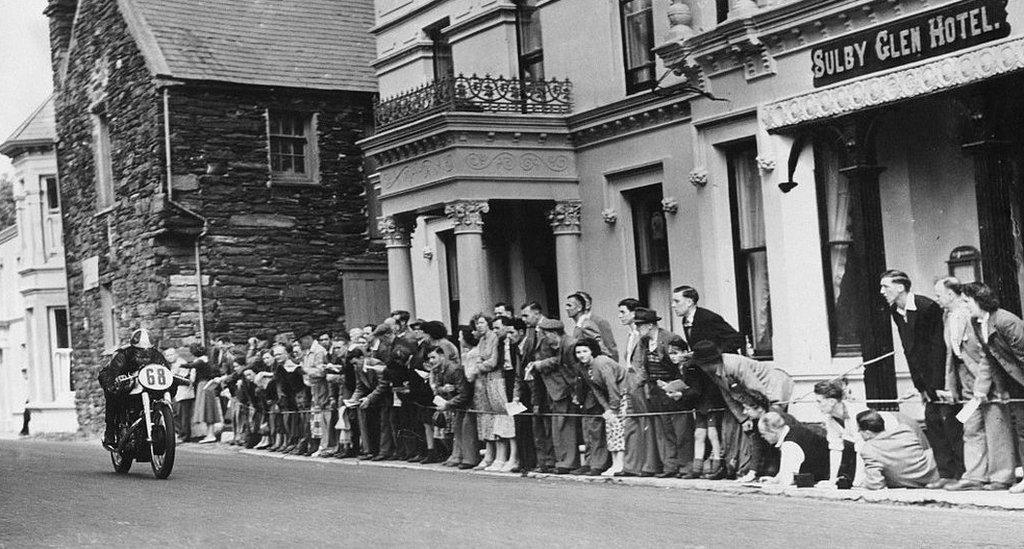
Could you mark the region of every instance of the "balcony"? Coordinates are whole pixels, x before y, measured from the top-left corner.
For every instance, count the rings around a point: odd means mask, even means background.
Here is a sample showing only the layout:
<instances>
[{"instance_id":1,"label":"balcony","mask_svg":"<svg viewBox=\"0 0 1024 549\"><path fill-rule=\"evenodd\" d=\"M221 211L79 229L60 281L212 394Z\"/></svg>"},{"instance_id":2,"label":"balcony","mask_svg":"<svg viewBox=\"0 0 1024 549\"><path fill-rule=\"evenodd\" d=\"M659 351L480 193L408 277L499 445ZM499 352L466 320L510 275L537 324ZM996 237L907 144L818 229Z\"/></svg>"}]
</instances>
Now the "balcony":
<instances>
[{"instance_id":1,"label":"balcony","mask_svg":"<svg viewBox=\"0 0 1024 549\"><path fill-rule=\"evenodd\" d=\"M441 112L483 112L537 114L569 114L572 109L571 97L572 85L568 80L535 81L512 78L473 75L469 77L460 74L435 81L375 104L375 124L378 132Z\"/></svg>"}]
</instances>

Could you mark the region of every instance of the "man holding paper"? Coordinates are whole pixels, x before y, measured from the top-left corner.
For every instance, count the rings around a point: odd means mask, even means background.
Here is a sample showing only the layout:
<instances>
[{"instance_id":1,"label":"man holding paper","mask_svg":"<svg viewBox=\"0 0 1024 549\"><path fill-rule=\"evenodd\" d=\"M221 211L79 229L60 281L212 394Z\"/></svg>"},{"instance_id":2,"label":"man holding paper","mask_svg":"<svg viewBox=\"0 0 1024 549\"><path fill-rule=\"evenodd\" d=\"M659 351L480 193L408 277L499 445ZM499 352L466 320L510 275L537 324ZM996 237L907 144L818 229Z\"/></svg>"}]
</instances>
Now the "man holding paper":
<instances>
[{"instance_id":1,"label":"man holding paper","mask_svg":"<svg viewBox=\"0 0 1024 549\"><path fill-rule=\"evenodd\" d=\"M934 286L936 301L944 310L944 333L947 347L946 362L946 385L953 400L968 401L956 418L963 423L965 471L960 480L944 487L951 491L980 490L1006 490L1013 484L1014 457L1010 415L1004 403L994 402L1008 398L1004 380L998 369L994 370L971 326L971 310L962 297L961 285L956 278L948 277L938 281Z\"/></svg>"},{"instance_id":2,"label":"man holding paper","mask_svg":"<svg viewBox=\"0 0 1024 549\"><path fill-rule=\"evenodd\" d=\"M1014 400L1024 398L1024 320L1010 312L999 307L999 299L986 284L976 282L963 285L962 291L972 315L972 329L993 369L997 369L1004 375L1009 395ZM1007 405L1013 420L1013 435L1016 439L1017 457L1024 463L1024 406L1018 402ZM1024 493L1024 481L1009 488L1011 493Z\"/></svg>"}]
</instances>

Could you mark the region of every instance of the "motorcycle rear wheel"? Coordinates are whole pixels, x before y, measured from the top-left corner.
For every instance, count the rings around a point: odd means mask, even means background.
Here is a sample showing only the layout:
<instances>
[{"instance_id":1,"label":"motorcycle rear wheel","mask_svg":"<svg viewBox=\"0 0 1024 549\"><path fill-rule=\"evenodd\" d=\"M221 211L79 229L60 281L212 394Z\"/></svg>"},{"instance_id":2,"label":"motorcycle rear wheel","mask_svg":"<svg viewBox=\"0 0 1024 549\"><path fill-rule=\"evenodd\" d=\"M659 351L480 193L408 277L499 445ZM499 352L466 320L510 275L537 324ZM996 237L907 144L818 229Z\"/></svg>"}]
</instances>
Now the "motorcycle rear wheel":
<instances>
[{"instance_id":1,"label":"motorcycle rear wheel","mask_svg":"<svg viewBox=\"0 0 1024 549\"><path fill-rule=\"evenodd\" d=\"M175 433L173 412L166 402L158 401L153 404L153 427L152 431L155 436L162 431L164 440L159 442L155 441L151 444L151 467L156 478L167 479L171 473L174 463L176 438ZM159 455L152 451L162 446L163 453Z\"/></svg>"},{"instance_id":2,"label":"motorcycle rear wheel","mask_svg":"<svg viewBox=\"0 0 1024 549\"><path fill-rule=\"evenodd\" d=\"M116 473L123 474L127 474L132 464L132 458L124 456L118 452L110 452L112 464Z\"/></svg>"}]
</instances>

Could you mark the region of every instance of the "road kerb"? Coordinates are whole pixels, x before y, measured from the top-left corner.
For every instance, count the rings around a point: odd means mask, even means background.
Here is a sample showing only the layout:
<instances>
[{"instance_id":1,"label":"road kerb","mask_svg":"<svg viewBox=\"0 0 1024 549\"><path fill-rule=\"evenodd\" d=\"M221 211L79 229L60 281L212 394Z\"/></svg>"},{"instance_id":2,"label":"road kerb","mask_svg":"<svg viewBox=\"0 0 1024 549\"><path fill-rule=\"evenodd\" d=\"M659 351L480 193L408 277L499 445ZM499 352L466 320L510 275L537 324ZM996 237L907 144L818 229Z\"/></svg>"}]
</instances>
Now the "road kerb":
<instances>
[{"instance_id":1,"label":"road kerb","mask_svg":"<svg viewBox=\"0 0 1024 549\"><path fill-rule=\"evenodd\" d=\"M785 487L766 485L756 487L728 481L665 479L638 477L618 477L563 475L530 472L526 474L460 470L456 468L395 461L377 462L353 459L316 458L280 454L243 448L239 453L263 457L354 466L366 466L480 475L506 478L527 477L531 478L580 482L642 486L699 491L736 495L778 496L835 501L962 507L1011 510L1024 510L1024 495L1017 495L1006 492L949 492L942 490L924 490L896 489L873 491Z\"/></svg>"}]
</instances>

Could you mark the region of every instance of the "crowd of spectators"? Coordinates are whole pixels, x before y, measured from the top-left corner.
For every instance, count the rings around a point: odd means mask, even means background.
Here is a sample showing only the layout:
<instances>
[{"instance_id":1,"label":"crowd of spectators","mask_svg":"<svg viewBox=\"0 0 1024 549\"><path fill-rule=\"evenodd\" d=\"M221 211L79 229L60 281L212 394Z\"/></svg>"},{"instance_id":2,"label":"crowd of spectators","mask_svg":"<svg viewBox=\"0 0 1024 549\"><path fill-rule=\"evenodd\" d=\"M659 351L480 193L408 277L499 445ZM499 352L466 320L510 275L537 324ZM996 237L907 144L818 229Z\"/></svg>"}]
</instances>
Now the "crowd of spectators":
<instances>
[{"instance_id":1,"label":"crowd of spectators","mask_svg":"<svg viewBox=\"0 0 1024 549\"><path fill-rule=\"evenodd\" d=\"M1024 490L1016 478L1024 453L1024 321L1002 308L988 286L945 278L935 283L935 300L912 293L906 274L893 270L882 275L879 292L888 302L925 415L925 426L898 411L898 402L869 403L853 400L843 377L816 383L812 396L820 411L819 422L802 423L788 413L794 384L787 372L744 354L745 338L714 312L698 306L699 293L689 285L674 289L672 311L679 318L680 334L661 329L659 313L630 298L618 302L618 328L591 312L592 300L585 292L573 293L564 301L569 327L531 301L515 312L503 302L450 333L441 321L412 319L407 311L394 311L380 323L337 333L300 328L284 334L263 329L243 346L219 338L208 351L197 344L188 349L194 360L184 361L173 348L164 353L176 373L193 380L174 395L179 439L207 443L218 441L225 422L233 424L229 443L272 452L341 459L398 460L496 472L720 479L839 488L925 487L952 490Z\"/></svg>"}]
</instances>

